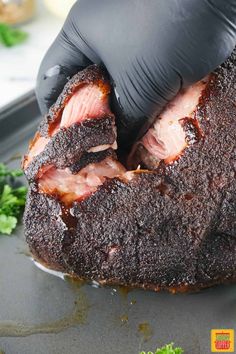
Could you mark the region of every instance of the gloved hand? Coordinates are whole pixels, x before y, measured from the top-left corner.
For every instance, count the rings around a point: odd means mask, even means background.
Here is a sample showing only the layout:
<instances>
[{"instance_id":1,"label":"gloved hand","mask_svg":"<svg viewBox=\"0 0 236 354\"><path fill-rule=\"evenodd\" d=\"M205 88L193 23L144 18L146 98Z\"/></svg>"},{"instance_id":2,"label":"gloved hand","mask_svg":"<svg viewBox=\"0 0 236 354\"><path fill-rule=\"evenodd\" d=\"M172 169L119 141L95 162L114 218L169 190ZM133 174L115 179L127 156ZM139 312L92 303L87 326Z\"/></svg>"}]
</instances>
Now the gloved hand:
<instances>
[{"instance_id":1,"label":"gloved hand","mask_svg":"<svg viewBox=\"0 0 236 354\"><path fill-rule=\"evenodd\" d=\"M36 93L42 113L46 113L61 91L68 78L92 63L101 63L105 65L112 79L116 98L112 107L119 119L124 132L128 133L136 131L146 123L150 124L166 104L175 96L179 89L197 81L212 71L230 55L236 43L236 0L84 0L80 0L73 7L60 33L48 51L41 65L38 76Z\"/></svg>"}]
</instances>

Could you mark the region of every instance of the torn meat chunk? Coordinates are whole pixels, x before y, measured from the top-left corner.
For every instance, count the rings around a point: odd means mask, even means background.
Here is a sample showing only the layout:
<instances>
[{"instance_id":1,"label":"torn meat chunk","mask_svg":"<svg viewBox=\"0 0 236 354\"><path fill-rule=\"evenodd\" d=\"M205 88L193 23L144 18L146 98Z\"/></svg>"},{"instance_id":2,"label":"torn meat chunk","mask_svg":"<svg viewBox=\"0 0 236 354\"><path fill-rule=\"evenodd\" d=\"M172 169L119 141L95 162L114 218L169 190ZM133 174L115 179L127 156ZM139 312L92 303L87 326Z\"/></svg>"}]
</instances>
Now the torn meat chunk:
<instances>
[{"instance_id":1,"label":"torn meat chunk","mask_svg":"<svg viewBox=\"0 0 236 354\"><path fill-rule=\"evenodd\" d=\"M37 176L41 168L45 165L50 165L53 163L56 167L61 168L69 167L85 152L99 152L110 148L117 149L115 120L114 116L111 112L108 101L109 99L110 86L104 73L101 69L95 65L86 69L82 72L76 75L69 81L64 90L53 107L50 109L49 114L45 117L40 129L30 145L29 153L24 157L23 166L27 177L30 181Z\"/></svg>"},{"instance_id":2,"label":"torn meat chunk","mask_svg":"<svg viewBox=\"0 0 236 354\"><path fill-rule=\"evenodd\" d=\"M202 80L186 89L182 89L172 102L169 103L162 113L156 120L152 127L148 131L140 141L135 144L130 155L128 164L134 168L136 168L139 164L152 169L157 168L161 160L165 160L165 163L170 163L179 158L184 150L188 145L186 134L182 120L186 118L194 118L194 113L196 110L205 88L209 79L207 78Z\"/></svg>"},{"instance_id":3,"label":"torn meat chunk","mask_svg":"<svg viewBox=\"0 0 236 354\"><path fill-rule=\"evenodd\" d=\"M39 192L58 196L65 204L71 203L76 200L81 200L97 190L97 187L102 185L107 178L113 178L123 174L126 170L119 162L109 157L100 162L94 163L90 163L76 174L72 174L69 169L62 170L51 167L43 173L38 182Z\"/></svg>"}]
</instances>

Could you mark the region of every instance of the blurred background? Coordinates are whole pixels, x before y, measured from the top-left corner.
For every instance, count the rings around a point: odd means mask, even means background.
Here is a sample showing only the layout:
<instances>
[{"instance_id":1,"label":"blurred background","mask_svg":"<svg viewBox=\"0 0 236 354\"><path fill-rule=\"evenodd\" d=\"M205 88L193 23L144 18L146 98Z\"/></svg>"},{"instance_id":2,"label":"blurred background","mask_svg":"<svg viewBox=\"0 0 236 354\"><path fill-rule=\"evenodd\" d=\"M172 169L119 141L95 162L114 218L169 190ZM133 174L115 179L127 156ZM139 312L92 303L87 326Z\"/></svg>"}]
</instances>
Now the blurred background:
<instances>
[{"instance_id":1,"label":"blurred background","mask_svg":"<svg viewBox=\"0 0 236 354\"><path fill-rule=\"evenodd\" d=\"M7 105L11 104L11 102L35 88L37 72L41 61L45 53L59 31L64 21L66 16L75 0L0 0L0 110Z\"/></svg>"}]
</instances>

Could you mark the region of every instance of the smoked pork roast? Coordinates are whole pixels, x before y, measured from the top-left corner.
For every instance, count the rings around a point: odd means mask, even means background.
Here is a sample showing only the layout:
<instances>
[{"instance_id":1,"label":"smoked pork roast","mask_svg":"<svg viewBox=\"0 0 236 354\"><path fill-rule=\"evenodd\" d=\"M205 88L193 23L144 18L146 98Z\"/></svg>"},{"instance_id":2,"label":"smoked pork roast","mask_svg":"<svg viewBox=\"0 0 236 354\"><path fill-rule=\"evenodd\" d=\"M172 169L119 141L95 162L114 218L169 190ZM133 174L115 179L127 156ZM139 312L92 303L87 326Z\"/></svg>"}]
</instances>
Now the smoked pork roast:
<instances>
[{"instance_id":1,"label":"smoked pork roast","mask_svg":"<svg viewBox=\"0 0 236 354\"><path fill-rule=\"evenodd\" d=\"M29 183L29 190L24 218L26 239L35 260L47 267L86 280L94 280L102 284L116 284L160 290L181 291L194 290L220 283L236 281L236 65L236 54L232 53L230 58L213 73L199 82L186 89L182 89L173 101L169 103L144 136L134 144L129 154L122 157L122 164L117 157L117 142L116 119L109 106L110 84L105 71L98 66L92 65L74 76L66 85L63 91L42 122L24 158L23 167Z\"/></svg>"}]
</instances>

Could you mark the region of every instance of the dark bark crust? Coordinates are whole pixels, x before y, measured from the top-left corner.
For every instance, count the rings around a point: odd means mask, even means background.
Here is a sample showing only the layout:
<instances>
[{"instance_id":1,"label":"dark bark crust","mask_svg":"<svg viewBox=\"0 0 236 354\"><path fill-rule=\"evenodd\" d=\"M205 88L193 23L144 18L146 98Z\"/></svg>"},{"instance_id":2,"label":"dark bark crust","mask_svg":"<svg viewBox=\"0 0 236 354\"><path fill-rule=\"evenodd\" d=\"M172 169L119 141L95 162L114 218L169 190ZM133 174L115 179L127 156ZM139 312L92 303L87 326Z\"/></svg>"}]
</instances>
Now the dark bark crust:
<instances>
[{"instance_id":1,"label":"dark bark crust","mask_svg":"<svg viewBox=\"0 0 236 354\"><path fill-rule=\"evenodd\" d=\"M69 168L77 162L91 147L95 147L102 144L113 144L116 139L114 116L108 117L84 121L83 124L75 124L67 128L62 129L55 135L51 138L49 142L41 153L35 157L29 165L24 171L26 176L29 181L33 181L37 176L41 168L53 164L55 167L63 169L67 167Z\"/></svg>"},{"instance_id":2,"label":"dark bark crust","mask_svg":"<svg viewBox=\"0 0 236 354\"><path fill-rule=\"evenodd\" d=\"M235 94L236 89L236 57L234 53L229 60L216 71L209 85L209 92L200 104L196 114L204 137L185 151L182 157L170 166L161 165L154 173L139 173L129 183L118 179L109 180L92 195L80 203L74 203L70 209L66 209L55 197L36 193L30 189L24 218L26 239L35 258L51 267L85 279L92 279L105 283L115 283L154 289L185 290L198 289L219 283L236 281L236 273L236 114Z\"/></svg>"},{"instance_id":3,"label":"dark bark crust","mask_svg":"<svg viewBox=\"0 0 236 354\"><path fill-rule=\"evenodd\" d=\"M117 158L116 154L114 150L110 148L103 151L91 153L83 153L78 161L77 161L72 165L70 166L70 170L73 174L77 174L78 172L89 164L92 163L98 163L108 157L112 157L115 161Z\"/></svg>"}]
</instances>

